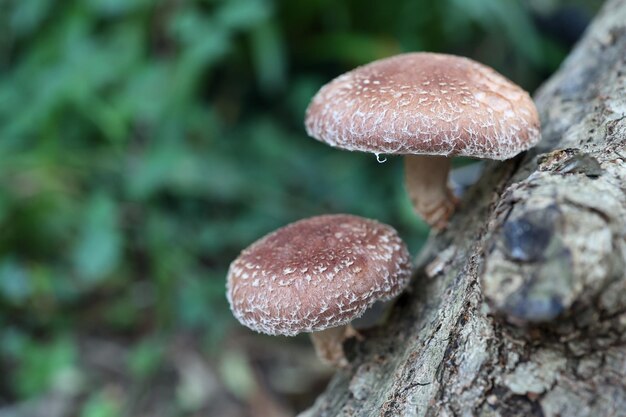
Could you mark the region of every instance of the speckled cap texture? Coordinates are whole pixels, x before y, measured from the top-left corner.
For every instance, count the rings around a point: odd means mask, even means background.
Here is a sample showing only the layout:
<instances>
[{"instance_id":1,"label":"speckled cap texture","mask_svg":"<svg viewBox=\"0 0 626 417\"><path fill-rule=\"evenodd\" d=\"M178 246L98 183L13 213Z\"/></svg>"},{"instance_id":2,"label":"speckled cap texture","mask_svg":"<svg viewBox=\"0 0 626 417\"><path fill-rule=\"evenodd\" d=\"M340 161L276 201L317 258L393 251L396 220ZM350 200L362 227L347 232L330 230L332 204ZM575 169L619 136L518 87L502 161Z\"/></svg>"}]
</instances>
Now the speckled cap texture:
<instances>
[{"instance_id":1,"label":"speckled cap texture","mask_svg":"<svg viewBox=\"0 0 626 417\"><path fill-rule=\"evenodd\" d=\"M313 99L306 112L305 126L309 135L332 146L349 150L364 151L380 154L407 154L454 155L493 159L507 159L535 145L540 138L539 117L533 101L525 91L492 69L467 58L433 53L408 53L376 61L348 72L322 87Z\"/></svg>"},{"instance_id":2,"label":"speckled cap texture","mask_svg":"<svg viewBox=\"0 0 626 417\"><path fill-rule=\"evenodd\" d=\"M262 238L243 251L230 266L227 281L227 297L234 315L244 325L258 332L275 335L293 335L303 332L312 332L342 325L358 317L377 300L387 300L399 294L409 281L411 269L410 257L406 246L393 228L375 221L355 216L339 214L314 217L290 224Z\"/></svg>"}]
</instances>

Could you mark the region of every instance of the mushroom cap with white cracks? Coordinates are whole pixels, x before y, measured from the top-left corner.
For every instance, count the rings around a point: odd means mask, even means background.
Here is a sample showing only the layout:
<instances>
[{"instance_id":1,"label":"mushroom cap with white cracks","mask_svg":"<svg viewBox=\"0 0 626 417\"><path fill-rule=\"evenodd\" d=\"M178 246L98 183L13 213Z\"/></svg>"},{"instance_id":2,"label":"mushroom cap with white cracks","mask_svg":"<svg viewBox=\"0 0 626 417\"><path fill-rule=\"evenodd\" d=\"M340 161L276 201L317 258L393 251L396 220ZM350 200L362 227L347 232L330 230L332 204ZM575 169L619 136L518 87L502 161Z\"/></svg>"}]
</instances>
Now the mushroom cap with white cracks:
<instances>
[{"instance_id":1,"label":"mushroom cap with white cracks","mask_svg":"<svg viewBox=\"0 0 626 417\"><path fill-rule=\"evenodd\" d=\"M332 146L349 150L364 151L380 154L420 154L500 159L507 159L535 145L540 138L539 119L536 108L528 93L489 67L464 57L424 52L403 54L379 60L357 68L333 80L321 88L308 106L305 122L307 134Z\"/></svg>"},{"instance_id":2,"label":"mushroom cap with white cracks","mask_svg":"<svg viewBox=\"0 0 626 417\"><path fill-rule=\"evenodd\" d=\"M292 223L269 234L254 243L242 252L230 265L227 280L227 297L234 316L244 325L258 332L275 335L293 335L303 332L313 332L345 324L358 317L377 300L388 300L400 293L409 281L411 268L410 257L406 246L393 228L375 221L355 216L338 214L318 216Z\"/></svg>"}]
</instances>

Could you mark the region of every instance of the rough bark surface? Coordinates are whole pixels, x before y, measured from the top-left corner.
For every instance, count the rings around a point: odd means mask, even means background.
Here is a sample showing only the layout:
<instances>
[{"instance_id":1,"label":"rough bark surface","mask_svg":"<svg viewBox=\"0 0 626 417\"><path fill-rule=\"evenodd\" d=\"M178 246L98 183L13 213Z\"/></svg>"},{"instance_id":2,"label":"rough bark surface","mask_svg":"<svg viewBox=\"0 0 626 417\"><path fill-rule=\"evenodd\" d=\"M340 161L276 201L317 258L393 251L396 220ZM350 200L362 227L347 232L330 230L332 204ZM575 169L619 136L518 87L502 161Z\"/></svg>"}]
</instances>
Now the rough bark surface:
<instances>
[{"instance_id":1,"label":"rough bark surface","mask_svg":"<svg viewBox=\"0 0 626 417\"><path fill-rule=\"evenodd\" d=\"M609 0L574 51L535 97L543 122L543 139L540 145L516 160L489 165L479 183L465 195L461 206L447 230L432 237L416 262L416 269L410 289L398 300L386 325L369 332L365 341L345 343L352 366L336 374L325 392L304 416L626 416L626 0Z\"/></svg>"}]
</instances>

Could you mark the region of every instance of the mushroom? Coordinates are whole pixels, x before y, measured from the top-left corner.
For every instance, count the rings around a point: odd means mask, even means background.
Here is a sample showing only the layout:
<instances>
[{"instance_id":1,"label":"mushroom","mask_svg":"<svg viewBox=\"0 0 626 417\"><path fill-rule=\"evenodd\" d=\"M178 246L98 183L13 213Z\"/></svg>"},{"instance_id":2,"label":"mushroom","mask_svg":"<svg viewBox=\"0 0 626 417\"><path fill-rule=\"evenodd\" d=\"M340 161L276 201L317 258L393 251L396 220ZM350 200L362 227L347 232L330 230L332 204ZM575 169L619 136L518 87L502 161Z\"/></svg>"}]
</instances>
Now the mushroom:
<instances>
[{"instance_id":1,"label":"mushroom","mask_svg":"<svg viewBox=\"0 0 626 417\"><path fill-rule=\"evenodd\" d=\"M376 221L350 215L339 214L318 216L292 223L261 238L246 249L231 263L227 278L227 297L234 316L244 325L255 331L272 335L292 335L309 331L318 356L326 362L338 366L348 365L341 345L345 339L357 334L347 323L358 317L377 300L387 300L399 294L409 281L411 267L409 254L406 246L393 228Z\"/></svg>"},{"instance_id":2,"label":"mushroom","mask_svg":"<svg viewBox=\"0 0 626 417\"><path fill-rule=\"evenodd\" d=\"M353 70L329 82L313 98L306 112L305 124L308 135L332 146L354 151L364 151L379 154L405 154L405 180L407 189L416 212L429 224L438 229L444 228L457 203L447 184L451 155L501 160L508 159L535 145L540 138L538 113L528 93L489 67L464 57L432 53L407 53L376 61Z\"/></svg>"}]
</instances>

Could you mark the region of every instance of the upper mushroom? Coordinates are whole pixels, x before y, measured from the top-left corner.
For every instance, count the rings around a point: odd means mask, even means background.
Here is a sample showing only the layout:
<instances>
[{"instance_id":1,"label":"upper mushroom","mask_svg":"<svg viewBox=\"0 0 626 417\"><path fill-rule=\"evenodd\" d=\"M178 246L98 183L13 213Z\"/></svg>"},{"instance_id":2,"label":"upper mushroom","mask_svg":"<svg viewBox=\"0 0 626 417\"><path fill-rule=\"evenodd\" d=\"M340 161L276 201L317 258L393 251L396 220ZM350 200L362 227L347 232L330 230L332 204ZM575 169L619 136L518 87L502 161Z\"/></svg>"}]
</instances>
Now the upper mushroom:
<instances>
[{"instance_id":1,"label":"upper mushroom","mask_svg":"<svg viewBox=\"0 0 626 417\"><path fill-rule=\"evenodd\" d=\"M360 315L378 299L388 299L398 294L408 282L410 273L410 260L407 248L393 228L375 221L351 215L325 215L302 220L286 226L262 238L243 251L230 267L227 280L227 297L234 315L241 323L254 330L273 335L294 335L301 332L316 332L344 325ZM331 353L323 355L331 362L338 363L344 358L339 346L323 347ZM325 345L333 345L326 340Z\"/></svg>"},{"instance_id":2,"label":"upper mushroom","mask_svg":"<svg viewBox=\"0 0 626 417\"><path fill-rule=\"evenodd\" d=\"M435 53L408 53L376 61L348 72L322 87L312 100L306 112L305 126L309 135L332 146L345 149L383 154L450 156L465 156L500 160L510 158L531 147L540 139L539 118L533 102L528 93L492 69L467 58ZM416 176L433 176L431 163L427 167L414 169ZM445 200L437 203L450 204L451 194L440 191L436 197ZM447 179L448 168L439 170ZM441 180L435 179L434 183L440 186ZM412 199L420 198L411 194Z\"/></svg>"}]
</instances>

